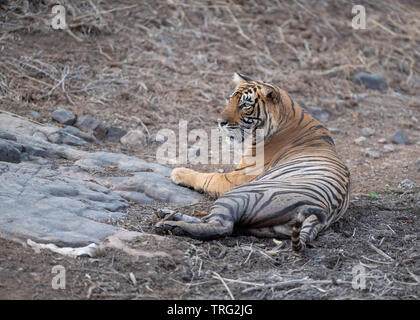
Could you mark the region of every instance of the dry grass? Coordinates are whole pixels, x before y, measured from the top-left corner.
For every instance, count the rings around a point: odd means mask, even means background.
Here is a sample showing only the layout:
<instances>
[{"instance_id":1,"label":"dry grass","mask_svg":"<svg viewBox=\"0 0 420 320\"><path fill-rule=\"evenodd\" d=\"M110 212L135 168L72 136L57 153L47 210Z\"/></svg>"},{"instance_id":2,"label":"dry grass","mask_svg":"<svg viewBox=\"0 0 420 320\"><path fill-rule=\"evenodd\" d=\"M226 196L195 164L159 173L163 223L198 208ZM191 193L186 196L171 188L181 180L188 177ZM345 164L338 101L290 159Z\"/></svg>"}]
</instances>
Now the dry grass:
<instances>
[{"instance_id":1,"label":"dry grass","mask_svg":"<svg viewBox=\"0 0 420 320\"><path fill-rule=\"evenodd\" d=\"M223 94L229 94L225 87L235 69L280 84L290 92L315 98L314 103L323 103L318 96L319 85L313 85L313 79L335 76L335 84L322 87L323 95L331 96L336 104L351 97L352 85L347 79L358 70L381 73L393 89L412 94L419 89L417 74L419 66L420 13L414 2L408 3L364 1L368 15L368 30L353 30L350 26L352 6L345 1L336 1L329 3L309 1L293 1L235 2L159 1L150 6L147 2L125 1L60 1L67 9L68 31L55 31L50 28L52 1L23 1L10 1L2 5L0 41L2 52L0 59L0 98L5 106L12 101L54 104L61 100L76 106L88 104L107 105L124 99L144 110L147 121L154 122L165 119L165 112L175 109L179 116L198 104L214 106L223 105ZM40 43L25 43L26 35L39 33ZM206 119L207 115L198 113L194 119L199 123ZM57 44L56 48L45 48L44 41L50 46ZM70 42L74 42L70 48L61 42Z\"/></svg>"}]
</instances>

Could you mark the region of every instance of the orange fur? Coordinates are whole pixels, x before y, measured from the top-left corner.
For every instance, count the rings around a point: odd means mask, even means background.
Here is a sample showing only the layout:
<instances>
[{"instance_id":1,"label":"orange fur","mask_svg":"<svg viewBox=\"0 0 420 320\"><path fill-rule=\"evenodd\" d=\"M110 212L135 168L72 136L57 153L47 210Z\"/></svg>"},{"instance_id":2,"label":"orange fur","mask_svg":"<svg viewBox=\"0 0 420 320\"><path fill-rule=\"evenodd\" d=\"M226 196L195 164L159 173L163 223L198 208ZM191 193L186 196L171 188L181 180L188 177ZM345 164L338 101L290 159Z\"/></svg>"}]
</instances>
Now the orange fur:
<instances>
[{"instance_id":1,"label":"orange fur","mask_svg":"<svg viewBox=\"0 0 420 320\"><path fill-rule=\"evenodd\" d=\"M265 129L270 132L264 141L264 172L268 169L272 167L276 160L284 160L291 156L295 156L299 154L311 154L315 155L330 151L336 152L334 146L326 142L314 147L307 145L296 146L291 142L306 132L308 123L312 120L312 125L320 125L320 123L312 118L309 114L290 98L285 91L274 86L260 81L253 81L249 82L241 78L235 92L230 100L222 112L220 116L222 120L233 126L238 125L239 121L246 116L246 112L239 108L241 94L249 91L250 86L256 89L255 96L263 101L271 120L270 127ZM218 197L235 187L254 180L258 175L249 173L245 174L245 168L256 164L254 163L249 163L249 159L243 157L241 161L234 171L227 173L201 173L191 169L183 168L175 168L172 173L171 178L174 183L192 188L198 191L202 191L211 195ZM330 136L328 129L322 128L316 131L317 135L321 129L323 135ZM244 155L254 152L251 147Z\"/></svg>"}]
</instances>

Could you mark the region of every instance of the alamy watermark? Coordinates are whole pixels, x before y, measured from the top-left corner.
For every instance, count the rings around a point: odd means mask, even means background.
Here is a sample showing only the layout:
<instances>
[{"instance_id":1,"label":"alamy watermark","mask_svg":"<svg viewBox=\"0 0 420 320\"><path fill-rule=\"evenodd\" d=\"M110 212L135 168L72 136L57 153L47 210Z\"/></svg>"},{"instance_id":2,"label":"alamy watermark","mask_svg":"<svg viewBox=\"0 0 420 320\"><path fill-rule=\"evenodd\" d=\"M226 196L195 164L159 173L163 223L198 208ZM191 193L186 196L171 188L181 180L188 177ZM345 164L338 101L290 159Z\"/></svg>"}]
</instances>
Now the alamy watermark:
<instances>
[{"instance_id":1,"label":"alamy watermark","mask_svg":"<svg viewBox=\"0 0 420 320\"><path fill-rule=\"evenodd\" d=\"M51 281L52 288L56 290L60 289L64 290L66 287L66 271L63 265L56 265L52 267L51 273L56 274L52 279L52 283Z\"/></svg>"},{"instance_id":2,"label":"alamy watermark","mask_svg":"<svg viewBox=\"0 0 420 320\"><path fill-rule=\"evenodd\" d=\"M366 29L366 10L364 6L362 5L354 5L352 8L352 13L355 14L355 15L352 20L351 24L352 28L357 29L355 30L362 29Z\"/></svg>"},{"instance_id":3,"label":"alamy watermark","mask_svg":"<svg viewBox=\"0 0 420 320\"><path fill-rule=\"evenodd\" d=\"M363 265L359 264L360 265L355 265L352 269L352 276L353 274L352 283L352 288L356 290L362 290L366 289L366 269Z\"/></svg>"},{"instance_id":4,"label":"alamy watermark","mask_svg":"<svg viewBox=\"0 0 420 320\"><path fill-rule=\"evenodd\" d=\"M264 161L264 129L246 130L236 129L237 138L227 135L218 128L211 129L210 138L206 130L202 129L194 129L188 132L188 122L182 119L179 123L178 133L170 129L163 129L159 130L156 136L156 141L164 143L156 149L156 161L161 164L165 164L184 165L188 163L193 164L237 164L241 162L250 166L245 169L245 174L255 174L262 173ZM195 143L189 148L188 143Z\"/></svg>"},{"instance_id":5,"label":"alamy watermark","mask_svg":"<svg viewBox=\"0 0 420 320\"><path fill-rule=\"evenodd\" d=\"M54 16L51 21L51 25L53 29L57 30L58 29L67 29L66 16L66 8L62 5L54 5L52 8L52 13ZM351 25L355 30L362 29L366 29L366 8L362 5L354 5L352 8L352 13L355 15L352 20Z\"/></svg>"},{"instance_id":6,"label":"alamy watermark","mask_svg":"<svg viewBox=\"0 0 420 320\"><path fill-rule=\"evenodd\" d=\"M51 21L51 27L56 30L59 29L67 29L66 16L66 10L64 6L62 5L56 5L52 7L52 13L54 16Z\"/></svg>"}]
</instances>

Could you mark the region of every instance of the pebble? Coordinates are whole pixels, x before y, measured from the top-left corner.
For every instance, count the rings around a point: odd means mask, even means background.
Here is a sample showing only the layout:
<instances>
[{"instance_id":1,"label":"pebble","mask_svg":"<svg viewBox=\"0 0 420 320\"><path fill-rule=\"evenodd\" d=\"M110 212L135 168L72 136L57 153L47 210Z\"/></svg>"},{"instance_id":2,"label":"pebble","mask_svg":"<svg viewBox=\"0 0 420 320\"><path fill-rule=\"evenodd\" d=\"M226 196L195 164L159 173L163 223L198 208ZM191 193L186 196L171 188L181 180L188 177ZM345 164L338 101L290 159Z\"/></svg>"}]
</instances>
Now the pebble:
<instances>
[{"instance_id":1,"label":"pebble","mask_svg":"<svg viewBox=\"0 0 420 320\"><path fill-rule=\"evenodd\" d=\"M83 130L93 132L93 133L96 137L100 139L104 139L106 136L108 128L107 125L90 115L84 115L86 116L79 117L76 122L75 126Z\"/></svg>"},{"instance_id":2,"label":"pebble","mask_svg":"<svg viewBox=\"0 0 420 320\"><path fill-rule=\"evenodd\" d=\"M109 127L106 134L106 139L110 141L117 142L119 142L121 138L127 134L127 131L117 127Z\"/></svg>"},{"instance_id":3,"label":"pebble","mask_svg":"<svg viewBox=\"0 0 420 320\"><path fill-rule=\"evenodd\" d=\"M341 130L337 128L328 128L328 130L329 130L331 134L338 135L341 133Z\"/></svg>"},{"instance_id":4,"label":"pebble","mask_svg":"<svg viewBox=\"0 0 420 320\"><path fill-rule=\"evenodd\" d=\"M60 130L67 133L80 138L88 142L92 142L99 143L99 141L93 136L88 134L73 126L67 126L63 129Z\"/></svg>"},{"instance_id":5,"label":"pebble","mask_svg":"<svg viewBox=\"0 0 420 320\"><path fill-rule=\"evenodd\" d=\"M201 157L200 156L201 152L200 148L191 148L189 149L188 150L188 159L190 160L192 159L194 161L199 160L195 158Z\"/></svg>"},{"instance_id":6,"label":"pebble","mask_svg":"<svg viewBox=\"0 0 420 320\"><path fill-rule=\"evenodd\" d=\"M386 144L386 146L385 144L381 150L381 152L385 153L389 153L397 151L396 147L392 144Z\"/></svg>"},{"instance_id":7,"label":"pebble","mask_svg":"<svg viewBox=\"0 0 420 320\"><path fill-rule=\"evenodd\" d=\"M364 164L367 162L367 159L363 157L359 158L357 161L359 162L357 163Z\"/></svg>"},{"instance_id":8,"label":"pebble","mask_svg":"<svg viewBox=\"0 0 420 320\"><path fill-rule=\"evenodd\" d=\"M402 130L398 130L394 135L392 138L392 142L396 144L402 144L404 145L408 143L408 138L407 134L403 131Z\"/></svg>"},{"instance_id":9,"label":"pebble","mask_svg":"<svg viewBox=\"0 0 420 320\"><path fill-rule=\"evenodd\" d=\"M398 186L398 188L403 189L407 188L411 188L415 186L415 183L409 179L406 179L402 180Z\"/></svg>"},{"instance_id":10,"label":"pebble","mask_svg":"<svg viewBox=\"0 0 420 320\"><path fill-rule=\"evenodd\" d=\"M120 138L120 142L125 145L136 146L143 146L147 143L147 139L145 134L142 130L138 129L133 129L135 130L131 130L126 134Z\"/></svg>"},{"instance_id":11,"label":"pebble","mask_svg":"<svg viewBox=\"0 0 420 320\"><path fill-rule=\"evenodd\" d=\"M365 146L367 142L367 139L364 137L362 136L354 140L354 143L361 146Z\"/></svg>"},{"instance_id":12,"label":"pebble","mask_svg":"<svg viewBox=\"0 0 420 320\"><path fill-rule=\"evenodd\" d=\"M414 164L414 165L417 170L417 172L420 172L420 159L418 159Z\"/></svg>"},{"instance_id":13,"label":"pebble","mask_svg":"<svg viewBox=\"0 0 420 320\"><path fill-rule=\"evenodd\" d=\"M310 106L304 106L305 109L316 119L321 122L325 122L329 120L332 114L329 110L326 110L318 107Z\"/></svg>"},{"instance_id":14,"label":"pebble","mask_svg":"<svg viewBox=\"0 0 420 320\"><path fill-rule=\"evenodd\" d=\"M364 151L364 154L372 158L377 159L381 156L380 155L379 152L367 149L367 150Z\"/></svg>"},{"instance_id":15,"label":"pebble","mask_svg":"<svg viewBox=\"0 0 420 320\"><path fill-rule=\"evenodd\" d=\"M40 119L41 118L41 114L38 112L34 110L30 110L29 113L32 118L36 120L36 119Z\"/></svg>"},{"instance_id":16,"label":"pebble","mask_svg":"<svg viewBox=\"0 0 420 320\"><path fill-rule=\"evenodd\" d=\"M66 109L59 109L55 111L54 111L51 116L53 120L63 124L70 125L74 124L76 120L76 116L70 111Z\"/></svg>"},{"instance_id":17,"label":"pebble","mask_svg":"<svg viewBox=\"0 0 420 320\"><path fill-rule=\"evenodd\" d=\"M355 83L359 85L364 85L367 89L378 90L382 91L386 88L386 84L385 84L381 75L365 73L366 72L360 72L353 76L354 77L350 80Z\"/></svg>"},{"instance_id":18,"label":"pebble","mask_svg":"<svg viewBox=\"0 0 420 320\"><path fill-rule=\"evenodd\" d=\"M385 144L387 141L387 139L383 138L382 138L378 140L378 143Z\"/></svg>"},{"instance_id":19,"label":"pebble","mask_svg":"<svg viewBox=\"0 0 420 320\"><path fill-rule=\"evenodd\" d=\"M374 129L365 127L366 128L363 128L361 132L363 136L368 137L373 136L375 134L375 130Z\"/></svg>"}]
</instances>

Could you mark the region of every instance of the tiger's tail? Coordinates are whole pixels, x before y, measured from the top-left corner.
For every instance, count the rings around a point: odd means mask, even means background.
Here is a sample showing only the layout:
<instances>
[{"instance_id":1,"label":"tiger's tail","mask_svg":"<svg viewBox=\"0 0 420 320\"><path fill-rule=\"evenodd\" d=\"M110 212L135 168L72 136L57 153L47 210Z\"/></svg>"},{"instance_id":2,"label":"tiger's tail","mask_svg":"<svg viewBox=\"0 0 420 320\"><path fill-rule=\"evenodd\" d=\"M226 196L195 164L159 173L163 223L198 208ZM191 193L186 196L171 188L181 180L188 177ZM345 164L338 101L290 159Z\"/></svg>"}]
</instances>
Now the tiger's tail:
<instances>
[{"instance_id":1,"label":"tiger's tail","mask_svg":"<svg viewBox=\"0 0 420 320\"><path fill-rule=\"evenodd\" d=\"M315 215L319 221L314 223L319 223L323 225L326 223L327 219L324 209L313 207L306 207L298 213L296 221L292 229L291 241L292 243L292 249L295 251L302 251L306 246L306 242L310 240L305 238L302 239L301 235L301 231L303 223L310 215Z\"/></svg>"}]
</instances>

